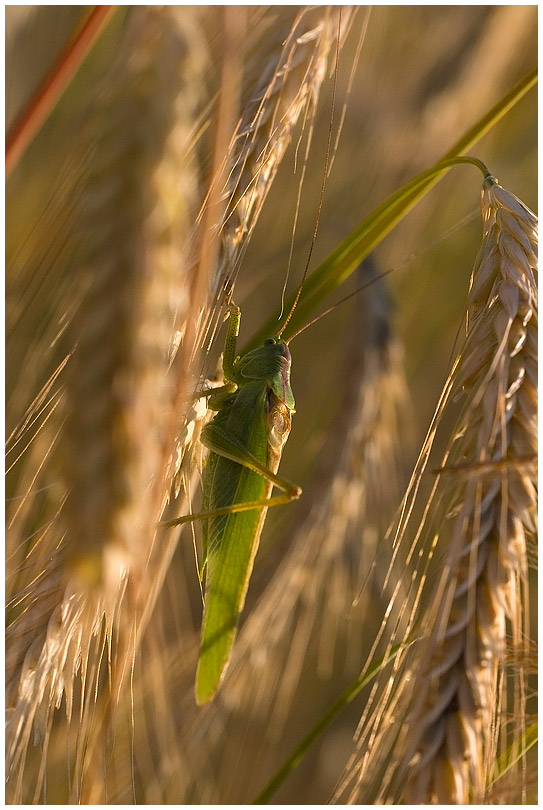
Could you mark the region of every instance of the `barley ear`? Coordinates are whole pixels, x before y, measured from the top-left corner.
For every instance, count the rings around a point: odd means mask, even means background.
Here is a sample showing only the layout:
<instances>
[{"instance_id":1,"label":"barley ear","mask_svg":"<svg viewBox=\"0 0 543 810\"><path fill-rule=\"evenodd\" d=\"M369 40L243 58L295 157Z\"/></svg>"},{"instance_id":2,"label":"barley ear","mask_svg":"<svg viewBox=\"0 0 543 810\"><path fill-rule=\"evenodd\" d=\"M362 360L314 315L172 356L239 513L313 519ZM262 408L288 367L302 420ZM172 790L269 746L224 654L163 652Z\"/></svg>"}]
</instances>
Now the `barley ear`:
<instances>
[{"instance_id":1,"label":"barley ear","mask_svg":"<svg viewBox=\"0 0 543 810\"><path fill-rule=\"evenodd\" d=\"M438 543L449 543L443 572L434 595L432 625L413 690L414 697L406 737L409 776L405 796L408 802L451 804L483 801L494 774L498 746L508 740L502 718L507 706L514 710L516 739L523 739L526 691L524 671L520 659L529 637L528 616L527 539L536 529L537 373L537 220L533 213L509 192L488 177L482 189L483 243L470 285L467 336L455 369L452 394L463 408L451 442L442 478L449 495L449 509L439 531ZM520 661L506 672L506 646L508 633ZM516 683L509 694L507 675Z\"/></svg>"},{"instance_id":2,"label":"barley ear","mask_svg":"<svg viewBox=\"0 0 543 810\"><path fill-rule=\"evenodd\" d=\"M81 800L79 776L103 727L93 714L98 702L117 704L126 669L125 655L134 654L133 620L163 498L167 439L164 419L171 397L167 355L175 316L187 318L191 310L191 279L184 260L185 245L195 205L196 182L189 151L197 83L190 80L200 61L192 49L191 15L171 9L145 7L134 11L123 30L122 45L89 97L86 127L76 136L73 150L85 167L74 190L73 238L68 262L61 249L57 258L59 276L77 303L64 319L68 361L61 377L63 411L54 448L56 467L45 466L47 489L55 482L52 499L57 498L47 537L31 544L16 604L17 613L8 630L9 652L7 762L13 799L23 801L40 789L43 769L26 767L31 741L47 746L61 723L53 724L53 715L65 696L66 724L78 726L77 776L71 775L72 799ZM105 649L115 644L115 655L110 664L108 683L100 681ZM172 75L184 76L184 83L172 83Z\"/></svg>"}]
</instances>

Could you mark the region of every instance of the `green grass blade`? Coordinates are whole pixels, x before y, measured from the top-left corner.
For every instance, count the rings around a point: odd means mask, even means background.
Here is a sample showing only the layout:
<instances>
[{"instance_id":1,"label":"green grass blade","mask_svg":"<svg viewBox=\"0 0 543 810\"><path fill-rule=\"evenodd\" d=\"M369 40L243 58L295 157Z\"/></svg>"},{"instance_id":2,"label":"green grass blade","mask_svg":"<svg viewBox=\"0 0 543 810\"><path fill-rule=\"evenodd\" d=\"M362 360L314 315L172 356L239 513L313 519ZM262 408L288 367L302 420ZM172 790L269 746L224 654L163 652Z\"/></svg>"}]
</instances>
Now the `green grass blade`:
<instances>
[{"instance_id":1,"label":"green grass blade","mask_svg":"<svg viewBox=\"0 0 543 810\"><path fill-rule=\"evenodd\" d=\"M344 690L299 744L252 803L257 804L266 804L287 777L299 764L311 746L339 714L377 674L401 652L406 650L414 641L404 644L400 644L395 646L374 664L363 671L359 677Z\"/></svg>"},{"instance_id":2,"label":"green grass blade","mask_svg":"<svg viewBox=\"0 0 543 810\"><path fill-rule=\"evenodd\" d=\"M498 781L516 765L538 741L538 723L534 721L526 730L522 738L512 743L502 755L497 760L494 782Z\"/></svg>"},{"instance_id":3,"label":"green grass blade","mask_svg":"<svg viewBox=\"0 0 543 810\"><path fill-rule=\"evenodd\" d=\"M417 176L388 198L365 219L339 246L306 280L300 300L283 337L288 340L314 313L331 292L345 281L362 261L406 215L411 209L450 169L463 152L474 144L499 122L537 83L537 72L535 68L458 140L454 146L432 167ZM276 312L264 325L245 348L244 352L262 344L264 340L277 333L280 313ZM293 305L295 293L286 302L284 311L288 312Z\"/></svg>"}]
</instances>

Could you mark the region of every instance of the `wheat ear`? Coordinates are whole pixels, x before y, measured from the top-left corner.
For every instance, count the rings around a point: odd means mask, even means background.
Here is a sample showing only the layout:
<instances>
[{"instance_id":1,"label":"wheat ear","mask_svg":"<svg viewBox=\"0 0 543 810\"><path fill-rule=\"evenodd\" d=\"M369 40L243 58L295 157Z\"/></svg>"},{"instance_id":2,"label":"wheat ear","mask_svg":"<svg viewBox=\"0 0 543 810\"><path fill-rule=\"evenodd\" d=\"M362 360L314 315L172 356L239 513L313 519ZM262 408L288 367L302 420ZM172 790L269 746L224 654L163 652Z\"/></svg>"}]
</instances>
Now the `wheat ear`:
<instances>
[{"instance_id":1,"label":"wheat ear","mask_svg":"<svg viewBox=\"0 0 543 810\"><path fill-rule=\"evenodd\" d=\"M484 236L480 257L473 275L469 298L467 338L455 371L453 394L463 402L463 409L442 474L451 488L448 514L441 531L451 537L444 571L437 592L427 662L417 675L413 708L407 738L410 766L406 797L411 802L463 803L482 800L493 773L500 729L498 718L504 707L498 674L505 666L507 620L510 624L513 647L521 653L528 637L526 535L535 532L537 424L536 404L537 336L537 224L535 216L515 196L490 179L484 183L482 197ZM521 677L514 708L522 736L525 692Z\"/></svg>"}]
</instances>

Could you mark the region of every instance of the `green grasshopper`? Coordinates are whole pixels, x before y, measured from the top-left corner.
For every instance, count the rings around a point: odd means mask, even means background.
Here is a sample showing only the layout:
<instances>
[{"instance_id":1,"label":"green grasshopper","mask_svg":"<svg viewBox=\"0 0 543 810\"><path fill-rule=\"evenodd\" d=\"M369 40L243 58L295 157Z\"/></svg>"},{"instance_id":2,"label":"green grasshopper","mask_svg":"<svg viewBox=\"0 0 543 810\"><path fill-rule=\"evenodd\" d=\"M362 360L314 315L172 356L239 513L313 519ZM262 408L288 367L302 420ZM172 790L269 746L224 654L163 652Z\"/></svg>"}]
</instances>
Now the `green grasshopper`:
<instances>
[{"instance_id":1,"label":"green grasshopper","mask_svg":"<svg viewBox=\"0 0 543 810\"><path fill-rule=\"evenodd\" d=\"M239 307L231 306L223 360L224 385L210 393L208 407L218 413L202 430L201 441L209 450L203 485L203 512L164 522L162 526L173 526L198 519L202 520L203 564L206 575L205 598L200 651L195 686L197 704L204 704L213 698L228 663L236 635L238 619L243 608L253 565L268 507L287 503L301 495L301 488L277 476L282 450L290 432L295 403L290 384L291 355L287 343L279 337L266 340L264 345L236 358L236 344L241 316ZM273 486L279 487L283 494L270 497Z\"/></svg>"}]
</instances>

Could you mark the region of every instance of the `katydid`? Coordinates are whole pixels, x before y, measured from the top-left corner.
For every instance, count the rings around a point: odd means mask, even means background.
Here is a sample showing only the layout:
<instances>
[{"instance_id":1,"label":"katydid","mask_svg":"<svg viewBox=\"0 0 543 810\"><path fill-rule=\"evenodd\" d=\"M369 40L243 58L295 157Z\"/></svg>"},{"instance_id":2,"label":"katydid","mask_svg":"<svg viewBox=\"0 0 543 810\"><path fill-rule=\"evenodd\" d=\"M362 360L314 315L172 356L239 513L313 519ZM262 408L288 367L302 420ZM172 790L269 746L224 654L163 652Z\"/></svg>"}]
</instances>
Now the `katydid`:
<instances>
[{"instance_id":1,"label":"katydid","mask_svg":"<svg viewBox=\"0 0 543 810\"><path fill-rule=\"evenodd\" d=\"M240 358L235 355L241 310L232 306L223 358L224 385L209 396L209 408L218 412L202 431L201 441L209 450L203 488L203 512L184 516L161 525L172 526L198 519L202 519L203 562L206 578L205 596L200 653L196 678L196 699L199 704L207 703L214 695L230 657L236 633L238 618L243 608L253 565L268 507L286 503L301 496L301 489L276 475L282 451L289 434L295 402L290 385L291 356L287 343L279 338L266 339L265 344ZM273 485L284 493L270 498Z\"/></svg>"}]
</instances>

